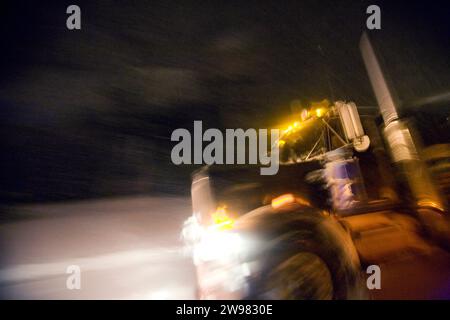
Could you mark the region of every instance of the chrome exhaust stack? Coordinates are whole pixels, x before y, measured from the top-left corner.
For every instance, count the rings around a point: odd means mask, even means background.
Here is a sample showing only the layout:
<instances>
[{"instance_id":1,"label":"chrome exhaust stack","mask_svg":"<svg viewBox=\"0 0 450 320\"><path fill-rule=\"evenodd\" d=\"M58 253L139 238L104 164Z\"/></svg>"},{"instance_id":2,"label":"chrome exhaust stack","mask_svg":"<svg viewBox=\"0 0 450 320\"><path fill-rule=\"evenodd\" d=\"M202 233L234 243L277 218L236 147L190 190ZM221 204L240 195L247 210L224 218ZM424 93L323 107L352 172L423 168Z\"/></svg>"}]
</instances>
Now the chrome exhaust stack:
<instances>
[{"instance_id":1,"label":"chrome exhaust stack","mask_svg":"<svg viewBox=\"0 0 450 320\"><path fill-rule=\"evenodd\" d=\"M379 106L384 123L384 129L383 133L391 155L392 160L400 171L408 187L413 205L411 206L419 212L424 209L429 209L443 213L445 210L446 205L436 186L433 182L425 164L420 158L419 144L415 141L407 122L399 117L398 109L398 105L392 91L387 82L368 35L363 33L360 43L360 49L369 78Z\"/></svg>"}]
</instances>

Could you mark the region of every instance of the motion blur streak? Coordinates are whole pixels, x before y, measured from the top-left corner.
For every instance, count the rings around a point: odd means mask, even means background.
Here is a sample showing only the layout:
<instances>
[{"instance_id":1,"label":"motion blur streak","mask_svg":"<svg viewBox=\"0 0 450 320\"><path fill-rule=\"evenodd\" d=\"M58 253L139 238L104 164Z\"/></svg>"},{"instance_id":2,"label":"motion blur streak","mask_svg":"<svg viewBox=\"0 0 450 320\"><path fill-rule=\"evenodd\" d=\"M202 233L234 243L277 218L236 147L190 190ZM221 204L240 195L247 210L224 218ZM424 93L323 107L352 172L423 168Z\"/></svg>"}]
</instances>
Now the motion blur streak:
<instances>
[{"instance_id":1,"label":"motion blur streak","mask_svg":"<svg viewBox=\"0 0 450 320\"><path fill-rule=\"evenodd\" d=\"M79 265L82 271L86 271L103 270L126 267L142 263L154 262L154 260L169 258L171 259L181 253L178 247L173 248L164 248L152 250L138 250L126 252L119 252L105 255L86 258L79 258L71 260L61 261L51 263L35 264L26 264L0 270L0 284L6 284L11 282L39 280L47 277L60 276L64 275L68 265Z\"/></svg>"},{"instance_id":2,"label":"motion blur streak","mask_svg":"<svg viewBox=\"0 0 450 320\"><path fill-rule=\"evenodd\" d=\"M82 201L60 204L23 206L14 207L14 212L22 218L4 222L0 227L0 243L4 249L0 265L0 296L4 299L173 299L194 299L195 284L192 260L183 255L179 237L179 230L183 222L191 211L189 200L181 197L130 197L109 200ZM81 269L81 290L68 290L65 283L70 274L65 274L68 265L78 265Z\"/></svg>"}]
</instances>

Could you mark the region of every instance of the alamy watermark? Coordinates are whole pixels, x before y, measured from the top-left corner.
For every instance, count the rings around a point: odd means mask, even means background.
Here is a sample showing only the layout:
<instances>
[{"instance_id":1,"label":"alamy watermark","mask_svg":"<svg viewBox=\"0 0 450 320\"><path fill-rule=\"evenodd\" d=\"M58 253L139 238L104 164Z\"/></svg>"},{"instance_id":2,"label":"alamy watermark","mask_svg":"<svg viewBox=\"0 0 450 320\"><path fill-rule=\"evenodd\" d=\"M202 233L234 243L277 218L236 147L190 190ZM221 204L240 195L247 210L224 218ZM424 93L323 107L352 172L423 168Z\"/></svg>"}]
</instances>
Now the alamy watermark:
<instances>
[{"instance_id":1,"label":"alamy watermark","mask_svg":"<svg viewBox=\"0 0 450 320\"><path fill-rule=\"evenodd\" d=\"M66 27L70 30L81 30L81 10L79 6L75 4L68 6L66 10L66 14L70 14L66 21ZM366 21L366 27L370 30L378 29L377 30L381 29L381 8L377 5L374 4L367 7L366 12L369 16Z\"/></svg>"},{"instance_id":2,"label":"alamy watermark","mask_svg":"<svg viewBox=\"0 0 450 320\"><path fill-rule=\"evenodd\" d=\"M80 290L81 288L81 270L80 266L76 265L69 265L66 269L66 273L70 275L66 278L66 288L69 290Z\"/></svg>"},{"instance_id":3,"label":"alamy watermark","mask_svg":"<svg viewBox=\"0 0 450 320\"><path fill-rule=\"evenodd\" d=\"M379 6L377 5L371 5L367 7L366 12L369 16L366 21L366 27L370 30L380 30L381 28L381 10Z\"/></svg>"},{"instance_id":4,"label":"alamy watermark","mask_svg":"<svg viewBox=\"0 0 450 320\"><path fill-rule=\"evenodd\" d=\"M81 28L81 10L79 6L77 5L71 5L67 7L66 12L67 14L71 14L69 15L66 21L66 25L67 29L72 30L80 30Z\"/></svg>"},{"instance_id":5,"label":"alamy watermark","mask_svg":"<svg viewBox=\"0 0 450 320\"><path fill-rule=\"evenodd\" d=\"M181 128L174 130L171 136L171 141L179 142L173 148L171 154L171 160L175 165L186 164L261 164L260 175L274 175L278 172L279 166L279 153L278 142L280 135L280 129L270 129L270 143L267 129L261 129L257 130L251 128L244 131L243 129L225 129L225 136L219 129L211 128L203 132L202 125L202 121L194 121L194 132L192 137L190 132L186 129ZM209 142L204 149L203 142Z\"/></svg>"},{"instance_id":6,"label":"alamy watermark","mask_svg":"<svg viewBox=\"0 0 450 320\"><path fill-rule=\"evenodd\" d=\"M369 276L366 281L366 285L369 290L375 290L373 289L380 290L381 288L381 268L377 265L371 265L367 267L366 272Z\"/></svg>"}]
</instances>

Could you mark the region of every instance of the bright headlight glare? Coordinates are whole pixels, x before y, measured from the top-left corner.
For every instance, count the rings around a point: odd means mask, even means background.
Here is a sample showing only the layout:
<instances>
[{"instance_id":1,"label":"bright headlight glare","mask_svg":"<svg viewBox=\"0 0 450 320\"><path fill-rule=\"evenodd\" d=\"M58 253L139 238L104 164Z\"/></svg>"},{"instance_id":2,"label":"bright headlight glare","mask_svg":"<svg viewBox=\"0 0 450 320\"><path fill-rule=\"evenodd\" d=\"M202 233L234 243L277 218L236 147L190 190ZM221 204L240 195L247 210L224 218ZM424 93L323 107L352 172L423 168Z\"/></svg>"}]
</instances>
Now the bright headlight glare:
<instances>
[{"instance_id":1,"label":"bright headlight glare","mask_svg":"<svg viewBox=\"0 0 450 320\"><path fill-rule=\"evenodd\" d=\"M238 234L232 232L222 231L211 229L207 229L203 232L201 241L196 246L194 252L194 261L229 261L234 259L238 259L240 253L244 246L242 239Z\"/></svg>"}]
</instances>

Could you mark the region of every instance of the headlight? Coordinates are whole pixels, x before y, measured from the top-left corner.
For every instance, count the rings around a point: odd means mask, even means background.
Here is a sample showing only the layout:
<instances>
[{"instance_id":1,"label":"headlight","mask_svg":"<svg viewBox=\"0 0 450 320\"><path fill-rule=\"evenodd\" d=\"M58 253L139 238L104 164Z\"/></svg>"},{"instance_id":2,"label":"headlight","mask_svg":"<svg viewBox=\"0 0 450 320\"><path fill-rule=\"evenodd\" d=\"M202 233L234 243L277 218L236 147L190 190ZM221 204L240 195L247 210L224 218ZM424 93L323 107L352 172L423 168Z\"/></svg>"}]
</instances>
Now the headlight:
<instances>
[{"instance_id":1,"label":"headlight","mask_svg":"<svg viewBox=\"0 0 450 320\"><path fill-rule=\"evenodd\" d=\"M244 245L242 239L238 234L228 231L222 231L210 228L207 228L203 233L200 242L195 246L194 253L194 261L195 263L199 262L214 261L230 262L236 259L239 259L240 251Z\"/></svg>"}]
</instances>

